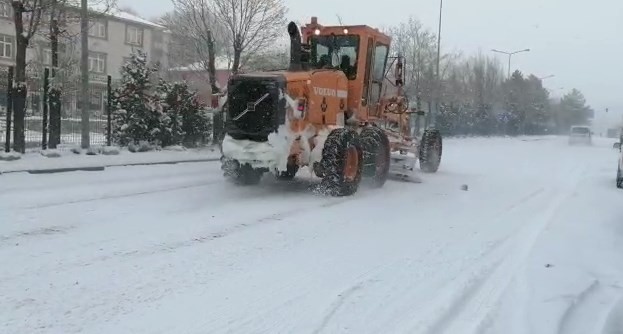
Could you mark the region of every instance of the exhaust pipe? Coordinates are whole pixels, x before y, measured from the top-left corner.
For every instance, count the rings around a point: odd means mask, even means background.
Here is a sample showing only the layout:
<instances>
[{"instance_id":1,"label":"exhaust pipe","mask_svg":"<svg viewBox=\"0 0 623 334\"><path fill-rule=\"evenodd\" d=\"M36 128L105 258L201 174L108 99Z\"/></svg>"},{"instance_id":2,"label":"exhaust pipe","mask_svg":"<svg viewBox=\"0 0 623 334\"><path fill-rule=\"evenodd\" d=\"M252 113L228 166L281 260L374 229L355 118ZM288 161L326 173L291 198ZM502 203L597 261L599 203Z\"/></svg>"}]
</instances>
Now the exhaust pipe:
<instances>
[{"instance_id":1,"label":"exhaust pipe","mask_svg":"<svg viewBox=\"0 0 623 334\"><path fill-rule=\"evenodd\" d=\"M298 28L296 22L290 22L287 28L290 39L291 46L289 70L292 71L298 71L302 70L302 66L301 61L302 55L301 36Z\"/></svg>"}]
</instances>

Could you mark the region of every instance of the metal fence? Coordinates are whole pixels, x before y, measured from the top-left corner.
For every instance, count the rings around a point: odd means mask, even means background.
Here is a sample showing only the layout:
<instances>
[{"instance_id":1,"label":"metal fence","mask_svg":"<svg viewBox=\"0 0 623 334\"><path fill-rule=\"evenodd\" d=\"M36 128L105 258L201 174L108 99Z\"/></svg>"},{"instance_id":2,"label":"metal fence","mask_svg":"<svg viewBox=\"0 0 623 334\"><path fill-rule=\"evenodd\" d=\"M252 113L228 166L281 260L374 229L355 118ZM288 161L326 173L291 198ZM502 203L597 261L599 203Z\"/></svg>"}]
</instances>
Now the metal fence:
<instances>
[{"instance_id":1,"label":"metal fence","mask_svg":"<svg viewBox=\"0 0 623 334\"><path fill-rule=\"evenodd\" d=\"M59 75L55 78L51 78L50 71L46 69L39 73L29 74L27 81L27 97L25 113L24 135L27 149L47 148L48 143L59 142L57 148L61 149L81 144L82 130L81 82L79 77L66 79ZM89 119L90 145L107 145L108 95L112 88L110 76L103 75L97 76L92 75L88 89L89 95L88 111ZM8 130L10 142L14 144L13 129L13 123L7 115L11 110L10 101L12 97L11 93L9 76L10 68L0 68L0 146L5 149ZM45 103L50 100L46 92L46 87L54 87L60 89L61 94L60 107L60 116L50 112L50 108ZM58 124L60 119L60 131L54 130L54 124Z\"/></svg>"}]
</instances>

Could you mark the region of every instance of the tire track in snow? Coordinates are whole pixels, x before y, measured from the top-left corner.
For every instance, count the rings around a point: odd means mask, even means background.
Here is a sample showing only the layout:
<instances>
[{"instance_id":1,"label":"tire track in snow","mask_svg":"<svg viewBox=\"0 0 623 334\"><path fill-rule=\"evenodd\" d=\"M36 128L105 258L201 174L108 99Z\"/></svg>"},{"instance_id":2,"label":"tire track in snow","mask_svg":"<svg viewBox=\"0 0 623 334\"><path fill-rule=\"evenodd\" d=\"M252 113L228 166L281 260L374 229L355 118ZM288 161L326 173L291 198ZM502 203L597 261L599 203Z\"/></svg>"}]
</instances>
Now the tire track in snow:
<instances>
[{"instance_id":1,"label":"tire track in snow","mask_svg":"<svg viewBox=\"0 0 623 334\"><path fill-rule=\"evenodd\" d=\"M440 242L432 244L416 257L402 258L398 264L367 278L376 279L383 283L373 286L367 285L358 290L365 300L352 306L355 312L362 312L357 309L357 305L376 305L362 313L361 317L375 319L374 323L367 324L363 332L367 333L390 332L422 332L417 330L412 331L408 330L414 322L414 314L426 313L427 305L419 304L418 300L430 300L431 291L443 290L446 286L452 286L456 276L448 273L455 272L456 263L431 263L429 259L437 257L448 249L468 242L477 236L466 236L462 234L456 234L451 237L446 237ZM485 220L497 223L507 214L514 212L523 206L538 200L549 194L545 192L545 188L538 188L514 200L500 211L491 215L486 215ZM498 254L499 249L512 237L507 235L485 247L480 253L474 256L473 260L477 262L491 254ZM475 286L484 282L481 277L494 270L502 261L497 258L492 258L484 267L482 271L476 274L471 274L469 283ZM465 277L472 267L468 262L462 262L458 277ZM345 317L353 317L347 310L338 309L339 312L344 312ZM336 326L327 328L324 332L331 332L330 329L337 330ZM370 296L385 296L381 298L373 298ZM446 267L446 270L440 270L440 267ZM422 280L427 283L421 285Z\"/></svg>"},{"instance_id":2,"label":"tire track in snow","mask_svg":"<svg viewBox=\"0 0 623 334\"><path fill-rule=\"evenodd\" d=\"M223 182L219 180L220 181L199 182L201 183L193 182L188 182L182 185L167 187L153 188L148 190L112 195L107 195L82 199L56 202L24 207L19 208L25 210L36 210L46 208L68 205L78 204L98 201L119 199L160 193L203 187Z\"/></svg>"},{"instance_id":3,"label":"tire track in snow","mask_svg":"<svg viewBox=\"0 0 623 334\"><path fill-rule=\"evenodd\" d=\"M65 233L70 230L76 228L73 224L68 226L52 226L16 233L12 235L6 236L0 235L0 246L4 242L8 242L17 239L27 237L34 237L44 235L49 235L60 234Z\"/></svg>"},{"instance_id":4,"label":"tire track in snow","mask_svg":"<svg viewBox=\"0 0 623 334\"><path fill-rule=\"evenodd\" d=\"M362 289L364 283L360 283L350 287L338 295L337 298L330 307L326 314L323 317L319 326L311 333L316 334L321 333L329 324L333 317L342 306L348 298L352 296L355 292Z\"/></svg>"},{"instance_id":5,"label":"tire track in snow","mask_svg":"<svg viewBox=\"0 0 623 334\"><path fill-rule=\"evenodd\" d=\"M600 332L603 334L619 334L623 333L623 295L619 294L619 298L612 308L607 317L603 327Z\"/></svg>"},{"instance_id":6,"label":"tire track in snow","mask_svg":"<svg viewBox=\"0 0 623 334\"><path fill-rule=\"evenodd\" d=\"M206 175L209 171L205 169L186 171L180 173L172 174L170 169L159 169L147 169L148 173L142 173L138 169L135 174L131 172L123 174L117 175L116 171L112 172L106 171L99 175L103 177L94 177L89 174L89 177L84 179L77 177L80 182L67 182L66 174L61 176L57 175L53 176L45 175L45 179L43 180L43 184L37 183L19 183L20 186L0 187L0 197L5 196L9 194L13 195L23 192L42 190L47 190L58 187L67 188L82 188L95 186L103 184L118 183L138 183L147 180L159 180L183 176L189 176L194 175L199 176ZM28 175L29 180L37 176Z\"/></svg>"},{"instance_id":7,"label":"tire track in snow","mask_svg":"<svg viewBox=\"0 0 623 334\"><path fill-rule=\"evenodd\" d=\"M604 323L607 323L607 316L616 310L616 292L614 288L606 286L598 280L594 280L585 289L572 299L560 320L558 328L558 334L580 334L600 332ZM610 312L603 314L598 313L604 309L603 304L610 304ZM619 327L617 333L623 333L623 327ZM618 316L623 316L623 314L618 314Z\"/></svg>"},{"instance_id":8,"label":"tire track in snow","mask_svg":"<svg viewBox=\"0 0 623 334\"><path fill-rule=\"evenodd\" d=\"M312 320L318 318L317 322L322 325L309 324L304 331L312 331L314 327L320 332L330 332L330 328L334 319L338 318L343 306L350 303L351 299L355 297L365 296L365 291L371 287L371 283L381 282L381 277L387 273L403 269L405 261L418 261L399 257L393 261L387 262L372 268L368 268L361 274L346 283L344 288L335 293L336 298L328 298L326 309L318 315L314 315ZM284 328L284 324L263 321L264 318L270 318L276 314L280 314L292 307L293 300L289 298L283 301L273 301L268 304L272 305L267 308L263 306L259 309L253 309L249 316L240 317L234 321L227 321L227 332L256 332L275 333L292 332L293 328ZM372 190L359 193L355 197L329 198L320 206L324 208L338 206L370 198L388 196L388 191L382 192ZM222 317L238 311L223 309L209 321L195 327L199 331L210 332L222 330ZM322 290L326 286L319 286L305 285L304 287L293 285L297 287L291 295L307 296L317 290ZM289 290L290 285L276 287L264 292L265 296L282 295L284 290ZM436 200L437 198L421 192L414 197L419 205L425 205L426 201ZM310 274L304 271L299 274L302 278L289 277L290 282L305 281ZM301 214L317 211L318 207L306 207L304 212L299 209L294 211ZM257 304L250 300L248 305L263 305L267 303L261 298ZM316 304L309 306L314 308L318 305L323 305L325 301L321 300ZM435 251L443 248L445 244L436 244ZM425 254L421 254L420 259L425 259L431 250ZM310 322L309 315L300 321ZM323 229L322 233L331 233L330 230ZM253 226L267 226L264 224L256 224ZM339 226L340 224L330 224L329 226ZM401 189L395 189L394 192L401 192ZM261 218L257 220L265 220Z\"/></svg>"},{"instance_id":9,"label":"tire track in snow","mask_svg":"<svg viewBox=\"0 0 623 334\"><path fill-rule=\"evenodd\" d=\"M373 191L359 193L355 196L337 198L329 197L321 201L318 205L298 207L257 217L252 221L240 221L220 230L198 235L187 239L169 242L153 244L137 249L118 251L103 255L97 255L91 258L62 263L62 265L54 264L37 268L37 272L45 272L52 269L57 270L68 270L72 268L90 266L119 258L151 256L167 252L167 253L217 240L252 228L278 223L286 219L297 215L306 214L320 209L332 207L373 196L384 196L385 194ZM42 233L27 233L18 234L0 239L6 245L13 245L16 238L42 235ZM182 190L209 185L222 182L222 180L198 185L190 185L161 190L166 191ZM138 193L128 194L103 198L103 200L153 194L154 192L142 192ZM19 279L22 273L17 272L3 279ZM82 200L78 203L95 201L99 199ZM75 204L75 203L60 203L59 205L64 205ZM55 228L60 231L67 231L68 229ZM254 200L255 196L248 199Z\"/></svg>"},{"instance_id":10,"label":"tire track in snow","mask_svg":"<svg viewBox=\"0 0 623 334\"><path fill-rule=\"evenodd\" d=\"M351 300L362 295L364 291L372 285L383 282L378 277L390 270L402 267L403 258L399 258L392 261L380 264L366 270L352 279L353 284L349 285L339 291L321 314L318 321L318 325L305 327L305 330L315 334L325 332L334 333L328 328L347 302L357 303ZM293 300L291 297L282 302L278 303L267 309L263 309L260 311L254 311L252 316L237 321L236 323L230 322L228 328L228 332L280 333L299 332L290 328L286 328L278 323L263 323L262 319L267 318L271 319L270 315L282 313L284 309L290 307ZM303 290L295 283L301 280L294 278L290 278L291 284L285 287L275 287L265 295L269 296L277 295L283 290L292 287L297 287L296 293L299 298L309 294L313 294L322 286L305 286ZM199 327L202 331L215 332L222 328L212 323L208 324L203 324ZM299 275L304 279L308 274L300 271ZM231 311L220 310L226 314L231 314ZM310 312L304 320L305 321L314 312ZM255 300L262 301L262 297ZM313 309L317 304L311 305Z\"/></svg>"},{"instance_id":11,"label":"tire track in snow","mask_svg":"<svg viewBox=\"0 0 623 334\"><path fill-rule=\"evenodd\" d=\"M581 175L587 166L579 165L562 175L561 179L570 179L575 180L562 190L550 190L553 200L546 202L547 208L544 213L538 216L502 245L505 251L491 254L499 263L492 271L484 270L480 278L483 282L474 283L471 287L476 287L476 291L471 291L469 284L462 283L465 287L458 293L451 297L451 304L458 304L458 307L454 306L449 310L439 312L439 306L443 309L448 300L443 298L439 300L441 304L434 309L441 314L431 325L429 333L473 333L483 331L488 324L489 315L493 313L499 301L512 282L514 277L518 271L523 269L528 258L541 233L555 217L559 209L566 200L572 196L581 179Z\"/></svg>"}]
</instances>

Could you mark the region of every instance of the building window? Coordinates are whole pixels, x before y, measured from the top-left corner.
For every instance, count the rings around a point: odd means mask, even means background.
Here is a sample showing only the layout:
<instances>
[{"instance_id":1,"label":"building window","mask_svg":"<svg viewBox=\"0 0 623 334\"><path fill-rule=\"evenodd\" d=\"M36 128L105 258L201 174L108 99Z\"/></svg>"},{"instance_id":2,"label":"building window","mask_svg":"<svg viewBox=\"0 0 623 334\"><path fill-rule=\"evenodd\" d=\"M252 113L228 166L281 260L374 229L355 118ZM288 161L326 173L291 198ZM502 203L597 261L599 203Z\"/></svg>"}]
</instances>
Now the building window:
<instances>
[{"instance_id":1,"label":"building window","mask_svg":"<svg viewBox=\"0 0 623 334\"><path fill-rule=\"evenodd\" d=\"M106 54L102 53L89 52L89 71L93 73L105 73L106 69Z\"/></svg>"},{"instance_id":2,"label":"building window","mask_svg":"<svg viewBox=\"0 0 623 334\"><path fill-rule=\"evenodd\" d=\"M7 1L1 1L0 4L0 17L3 18L11 18L12 16L12 4Z\"/></svg>"},{"instance_id":3,"label":"building window","mask_svg":"<svg viewBox=\"0 0 623 334\"><path fill-rule=\"evenodd\" d=\"M126 43L129 44L133 45L142 46L143 42L143 30L140 28L135 27L131 26L126 26Z\"/></svg>"},{"instance_id":4,"label":"building window","mask_svg":"<svg viewBox=\"0 0 623 334\"><path fill-rule=\"evenodd\" d=\"M0 33L0 58L12 58L13 56L13 50L14 38L11 36L5 35L1 35Z\"/></svg>"},{"instance_id":5,"label":"building window","mask_svg":"<svg viewBox=\"0 0 623 334\"><path fill-rule=\"evenodd\" d=\"M99 38L106 39L107 37L107 24L106 22L98 21L94 21L96 22L91 22L91 24L89 28L89 36Z\"/></svg>"}]
</instances>

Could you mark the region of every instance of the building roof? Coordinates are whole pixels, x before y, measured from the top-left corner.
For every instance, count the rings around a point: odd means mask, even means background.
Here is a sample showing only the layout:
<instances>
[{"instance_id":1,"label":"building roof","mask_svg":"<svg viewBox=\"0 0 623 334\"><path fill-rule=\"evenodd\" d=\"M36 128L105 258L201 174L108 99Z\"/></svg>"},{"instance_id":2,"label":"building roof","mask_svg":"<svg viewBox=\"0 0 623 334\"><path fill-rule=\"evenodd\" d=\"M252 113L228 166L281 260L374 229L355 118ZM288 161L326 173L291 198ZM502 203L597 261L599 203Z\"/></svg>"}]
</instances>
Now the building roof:
<instances>
[{"instance_id":1,"label":"building roof","mask_svg":"<svg viewBox=\"0 0 623 334\"><path fill-rule=\"evenodd\" d=\"M117 8L111 8L106 14L124 21L128 21L141 24L150 26L155 28L164 29L166 28L163 26L130 13L124 11Z\"/></svg>"},{"instance_id":2,"label":"building roof","mask_svg":"<svg viewBox=\"0 0 623 334\"><path fill-rule=\"evenodd\" d=\"M194 63L182 66L171 68L170 71L190 72L199 71L205 71L204 62L200 61ZM224 56L220 56L215 58L215 64L216 70L229 70L231 67L231 62L229 58Z\"/></svg>"},{"instance_id":3,"label":"building roof","mask_svg":"<svg viewBox=\"0 0 623 334\"><path fill-rule=\"evenodd\" d=\"M95 3L90 2L89 6L89 10L93 12L102 13L107 16L115 18L123 21L135 23L148 26L159 29L166 29L166 27L120 9L114 4L110 5L108 2L111 0L100 0ZM68 6L78 9L80 8L80 0L69 0L67 3Z\"/></svg>"}]
</instances>

